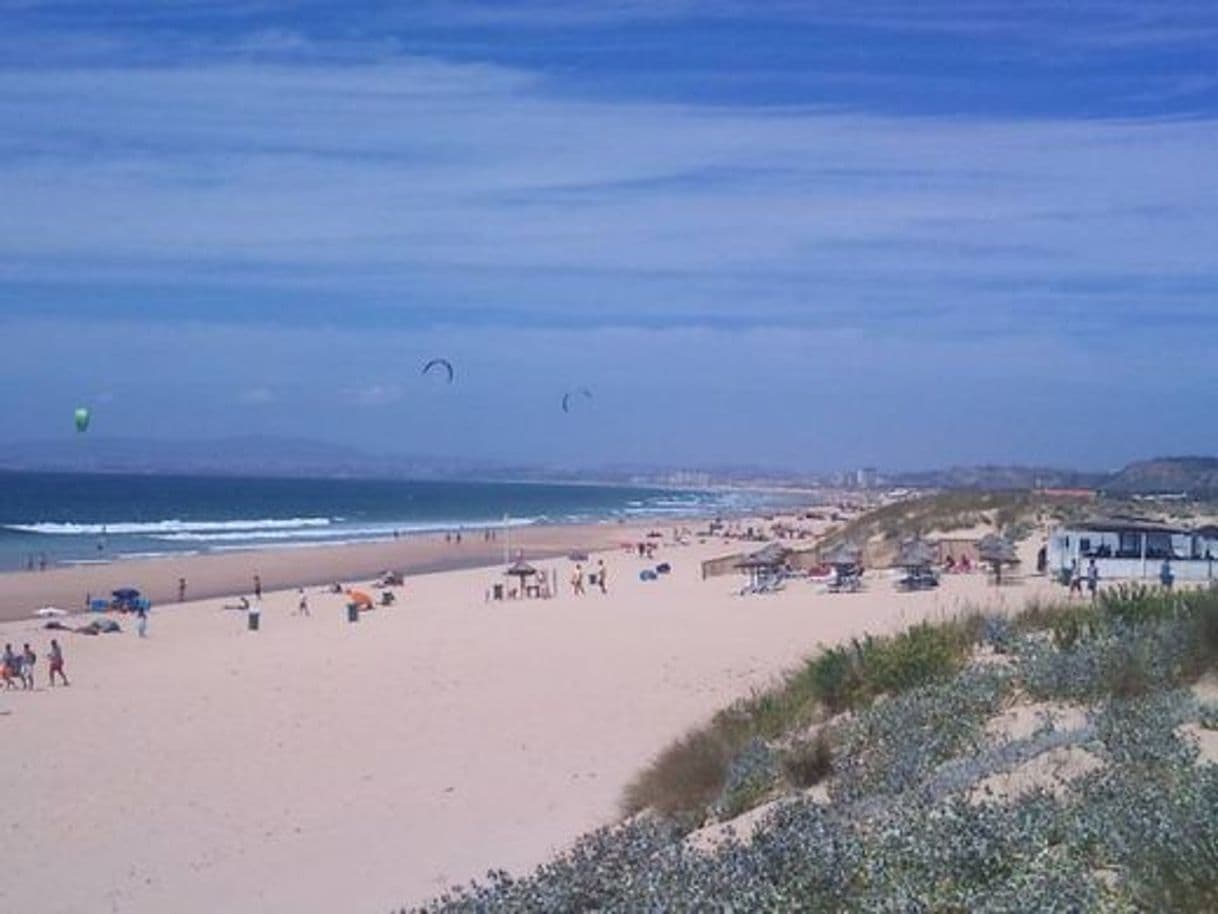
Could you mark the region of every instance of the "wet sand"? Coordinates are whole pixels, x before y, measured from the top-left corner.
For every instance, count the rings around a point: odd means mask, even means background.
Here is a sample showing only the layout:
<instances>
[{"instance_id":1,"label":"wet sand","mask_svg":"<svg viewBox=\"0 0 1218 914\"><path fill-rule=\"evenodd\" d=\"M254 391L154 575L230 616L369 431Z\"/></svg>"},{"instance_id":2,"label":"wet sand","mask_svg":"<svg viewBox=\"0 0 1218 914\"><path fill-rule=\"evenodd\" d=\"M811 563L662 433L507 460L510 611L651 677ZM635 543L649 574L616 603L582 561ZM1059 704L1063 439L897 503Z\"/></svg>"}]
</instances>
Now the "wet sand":
<instances>
[{"instance_id":1,"label":"wet sand","mask_svg":"<svg viewBox=\"0 0 1218 914\"><path fill-rule=\"evenodd\" d=\"M503 561L506 544L513 557L519 549L531 558L565 555L575 549L589 550L612 547L645 531L613 523L580 525L538 525L497 531L498 540L486 543L478 532L467 532L460 544L444 542L443 534L412 535L390 542L257 550L200 555L171 556L75 566L44 571L14 571L0 574L0 622L28 618L35 609L49 605L75 612L86 608L86 596L108 598L113 590L132 585L158 604L177 603L179 578L186 578L188 601L253 592L253 575L260 575L264 591L370 578L385 570L398 570L409 574L483 566Z\"/></svg>"}]
</instances>

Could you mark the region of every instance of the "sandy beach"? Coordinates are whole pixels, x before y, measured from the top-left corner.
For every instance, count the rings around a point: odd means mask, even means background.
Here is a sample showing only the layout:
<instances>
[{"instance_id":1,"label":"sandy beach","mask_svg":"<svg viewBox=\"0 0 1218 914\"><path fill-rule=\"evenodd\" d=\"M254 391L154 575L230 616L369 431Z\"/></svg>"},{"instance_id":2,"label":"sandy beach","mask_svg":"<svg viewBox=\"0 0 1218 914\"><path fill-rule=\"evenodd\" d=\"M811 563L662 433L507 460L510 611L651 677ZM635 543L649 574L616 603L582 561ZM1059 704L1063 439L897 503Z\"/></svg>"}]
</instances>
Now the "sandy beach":
<instances>
[{"instance_id":1,"label":"sandy beach","mask_svg":"<svg viewBox=\"0 0 1218 914\"><path fill-rule=\"evenodd\" d=\"M571 525L541 525L496 531L497 540L484 542L480 531L467 531L461 543L446 542L443 534L408 535L394 541L292 548L280 548L205 554L188 554L72 566L44 571L19 571L0 573L0 621L26 619L36 607L50 605L73 611L84 609L87 595L106 598L117 588L135 586L157 604L177 603L179 578L186 578L188 601L252 592L254 574L260 576L264 590L345 582L374 577L384 570L397 570L409 574L483 566L501 561L505 551L523 550L531 557L561 556L572 550L610 548L641 533L614 523Z\"/></svg>"},{"instance_id":2,"label":"sandy beach","mask_svg":"<svg viewBox=\"0 0 1218 914\"><path fill-rule=\"evenodd\" d=\"M589 829L614 820L623 785L664 745L726 703L769 681L817 646L866 631L881 632L978 604L1018 606L1047 586L1039 579L995 590L980 575L950 576L938 592L899 595L881 574L860 594L830 595L802 580L773 595L740 597L737 576L700 580L700 560L734 550L718 542L661 548L653 563L615 550L591 558L607 562L610 593L574 597L567 585L571 564L563 558L536 563L557 570L563 593L553 600L486 602L486 589L503 576L501 565L409 577L397 606L364 613L357 625L346 622L342 597L310 588L311 618L297 616L294 589L266 595L261 631L248 632L245 617L212 598L155 610L144 641L124 619L124 633L92 637L60 632L72 687L47 689L45 659L39 659L37 691L0 695L0 733L11 748L0 761L10 833L0 899L5 909L49 912L382 911L427 898L494 867L527 869ZM50 637L33 621L0 625L5 642L31 642L43 656ZM673 564L672 574L644 583L637 572L662 560Z\"/></svg>"}]
</instances>

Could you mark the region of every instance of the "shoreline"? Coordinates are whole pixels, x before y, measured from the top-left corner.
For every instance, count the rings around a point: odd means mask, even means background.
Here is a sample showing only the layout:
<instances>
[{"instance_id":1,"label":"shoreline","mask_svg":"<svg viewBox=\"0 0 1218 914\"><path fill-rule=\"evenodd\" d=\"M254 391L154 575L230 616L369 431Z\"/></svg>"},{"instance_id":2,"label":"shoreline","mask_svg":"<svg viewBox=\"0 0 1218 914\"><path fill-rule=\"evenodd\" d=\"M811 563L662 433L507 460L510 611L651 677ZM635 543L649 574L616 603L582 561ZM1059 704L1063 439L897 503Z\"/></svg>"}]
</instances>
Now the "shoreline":
<instances>
[{"instance_id":1,"label":"shoreline","mask_svg":"<svg viewBox=\"0 0 1218 914\"><path fill-rule=\"evenodd\" d=\"M45 571L0 571L0 622L30 619L35 609L49 604L74 613L86 610L86 597L104 598L119 587L135 587L153 601L154 608L178 604L178 578L187 579L187 601L232 597L253 592L253 575L260 576L264 592L317 586L372 578L384 571L400 571L408 578L421 574L500 566L507 548L511 559L522 549L528 560L558 558L572 551L603 552L618 549L623 541L639 539L648 528L664 529L704 522L706 518L665 517L662 524L644 520L573 524L536 524L512 528L508 539L486 541L477 536L464 538L460 544L445 542L440 533L405 534L398 540L308 546L304 548L279 546L210 553L172 553L160 556L56 567Z\"/></svg>"}]
</instances>

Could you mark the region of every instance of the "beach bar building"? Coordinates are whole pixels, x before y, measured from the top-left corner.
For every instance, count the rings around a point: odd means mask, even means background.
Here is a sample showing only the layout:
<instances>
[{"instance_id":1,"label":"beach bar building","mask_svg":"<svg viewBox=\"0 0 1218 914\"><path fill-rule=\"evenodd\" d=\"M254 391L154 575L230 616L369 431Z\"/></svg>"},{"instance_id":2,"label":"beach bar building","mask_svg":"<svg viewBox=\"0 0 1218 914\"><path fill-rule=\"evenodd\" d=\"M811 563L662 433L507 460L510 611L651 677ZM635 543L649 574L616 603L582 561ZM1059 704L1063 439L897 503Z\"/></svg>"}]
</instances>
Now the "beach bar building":
<instances>
[{"instance_id":1,"label":"beach bar building","mask_svg":"<svg viewBox=\"0 0 1218 914\"><path fill-rule=\"evenodd\" d=\"M1047 545L1048 570L1052 573L1068 572L1074 566L1084 573L1091 559L1095 560L1101 579L1157 579L1163 560L1170 560L1175 579L1183 581L1215 580L1215 563L1218 559L1218 545L1203 532L1143 520L1114 518L1079 522L1057 528L1050 535Z\"/></svg>"}]
</instances>

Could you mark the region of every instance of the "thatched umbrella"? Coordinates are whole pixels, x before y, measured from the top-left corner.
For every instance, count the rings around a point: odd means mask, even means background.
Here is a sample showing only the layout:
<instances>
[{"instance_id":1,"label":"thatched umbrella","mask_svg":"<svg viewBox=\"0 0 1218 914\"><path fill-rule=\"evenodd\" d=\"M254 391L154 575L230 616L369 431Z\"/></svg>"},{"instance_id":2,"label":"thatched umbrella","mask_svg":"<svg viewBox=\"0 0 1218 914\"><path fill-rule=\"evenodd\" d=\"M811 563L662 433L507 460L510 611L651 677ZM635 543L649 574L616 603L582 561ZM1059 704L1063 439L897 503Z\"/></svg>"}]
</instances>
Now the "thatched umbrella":
<instances>
[{"instance_id":1,"label":"thatched umbrella","mask_svg":"<svg viewBox=\"0 0 1218 914\"><path fill-rule=\"evenodd\" d=\"M1000 535L992 533L982 538L977 545L979 558L990 565L994 572L996 585L1001 583L1002 566L1007 565L1014 565L1019 563L1016 547L1011 541Z\"/></svg>"},{"instance_id":2,"label":"thatched umbrella","mask_svg":"<svg viewBox=\"0 0 1218 914\"><path fill-rule=\"evenodd\" d=\"M857 546L851 543L844 542L837 544L821 557L823 561L836 567L847 566L857 566L861 564L862 558L862 550Z\"/></svg>"},{"instance_id":3,"label":"thatched umbrella","mask_svg":"<svg viewBox=\"0 0 1218 914\"><path fill-rule=\"evenodd\" d=\"M745 556L737 563L737 567L746 569L771 568L779 566L785 563L790 550L777 543L772 543L755 552Z\"/></svg>"},{"instance_id":4,"label":"thatched umbrella","mask_svg":"<svg viewBox=\"0 0 1218 914\"><path fill-rule=\"evenodd\" d=\"M526 581L530 578L534 577L538 574L538 570L520 558L506 569L505 575L519 577L519 582L520 592L522 596L525 594L525 587Z\"/></svg>"},{"instance_id":5,"label":"thatched umbrella","mask_svg":"<svg viewBox=\"0 0 1218 914\"><path fill-rule=\"evenodd\" d=\"M897 567L908 569L921 568L928 568L935 563L936 553L932 545L924 540L915 538L903 541L900 545L894 564Z\"/></svg>"},{"instance_id":6,"label":"thatched umbrella","mask_svg":"<svg viewBox=\"0 0 1218 914\"><path fill-rule=\"evenodd\" d=\"M759 577L775 572L785 564L790 550L777 543L772 543L755 552L743 557L736 563L736 567L748 572L751 584L756 584Z\"/></svg>"}]
</instances>

